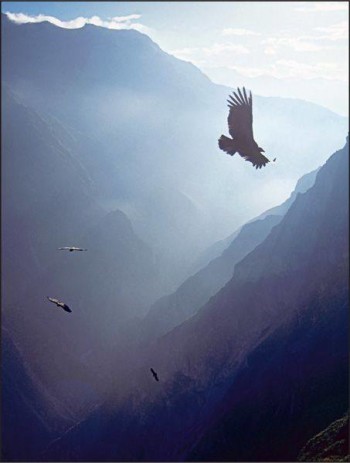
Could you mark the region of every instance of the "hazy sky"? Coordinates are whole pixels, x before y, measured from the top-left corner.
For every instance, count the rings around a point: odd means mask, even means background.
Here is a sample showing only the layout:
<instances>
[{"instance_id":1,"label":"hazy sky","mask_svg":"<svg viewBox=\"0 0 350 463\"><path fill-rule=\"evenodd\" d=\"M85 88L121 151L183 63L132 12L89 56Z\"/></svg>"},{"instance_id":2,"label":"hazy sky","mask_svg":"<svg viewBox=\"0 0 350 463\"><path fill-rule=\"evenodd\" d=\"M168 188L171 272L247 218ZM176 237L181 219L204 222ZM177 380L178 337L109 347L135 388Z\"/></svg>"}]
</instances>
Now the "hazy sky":
<instances>
[{"instance_id":1,"label":"hazy sky","mask_svg":"<svg viewBox=\"0 0 350 463\"><path fill-rule=\"evenodd\" d=\"M110 28L134 28L149 35L164 50L182 59L193 62L215 82L230 86L245 85L260 95L288 96L301 98L321 104L341 114L348 114L348 18L349 6L347 1L337 2L64 2L2 2L2 12L17 13L9 17L21 22L49 20L62 27L81 27L87 22Z\"/></svg>"}]
</instances>

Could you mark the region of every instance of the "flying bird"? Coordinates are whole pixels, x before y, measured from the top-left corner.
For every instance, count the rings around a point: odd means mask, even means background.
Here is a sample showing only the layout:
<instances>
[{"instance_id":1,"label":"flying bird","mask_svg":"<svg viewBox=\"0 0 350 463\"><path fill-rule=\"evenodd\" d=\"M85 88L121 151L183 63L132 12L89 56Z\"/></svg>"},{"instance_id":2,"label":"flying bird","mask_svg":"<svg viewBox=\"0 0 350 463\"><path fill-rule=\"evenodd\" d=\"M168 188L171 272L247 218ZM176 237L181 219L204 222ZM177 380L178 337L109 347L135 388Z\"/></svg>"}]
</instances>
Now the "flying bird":
<instances>
[{"instance_id":1,"label":"flying bird","mask_svg":"<svg viewBox=\"0 0 350 463\"><path fill-rule=\"evenodd\" d=\"M87 249L80 248L72 246L70 247L61 247L57 249L62 250L67 250L71 252L76 251L87 251Z\"/></svg>"},{"instance_id":2,"label":"flying bird","mask_svg":"<svg viewBox=\"0 0 350 463\"><path fill-rule=\"evenodd\" d=\"M53 303L56 304L57 307L60 307L67 312L69 312L71 313L72 311L67 304L64 303L54 298L48 297L47 295L48 300Z\"/></svg>"},{"instance_id":3,"label":"flying bird","mask_svg":"<svg viewBox=\"0 0 350 463\"><path fill-rule=\"evenodd\" d=\"M154 368L150 368L150 370L152 374L156 381L160 381L159 380L157 373L152 369Z\"/></svg>"},{"instance_id":4,"label":"flying bird","mask_svg":"<svg viewBox=\"0 0 350 463\"><path fill-rule=\"evenodd\" d=\"M247 161L251 162L257 169L262 167L271 161L262 154L264 150L258 146L254 139L253 134L252 96L251 91L248 98L245 89L243 86L243 94L238 87L237 92L233 92L233 96L229 96L228 104L229 108L228 123L229 132L232 138L222 135L218 141L220 149L232 156L237 152L241 156Z\"/></svg>"},{"instance_id":5,"label":"flying bird","mask_svg":"<svg viewBox=\"0 0 350 463\"><path fill-rule=\"evenodd\" d=\"M274 163L276 160L276 158L274 158L273 161Z\"/></svg>"}]
</instances>

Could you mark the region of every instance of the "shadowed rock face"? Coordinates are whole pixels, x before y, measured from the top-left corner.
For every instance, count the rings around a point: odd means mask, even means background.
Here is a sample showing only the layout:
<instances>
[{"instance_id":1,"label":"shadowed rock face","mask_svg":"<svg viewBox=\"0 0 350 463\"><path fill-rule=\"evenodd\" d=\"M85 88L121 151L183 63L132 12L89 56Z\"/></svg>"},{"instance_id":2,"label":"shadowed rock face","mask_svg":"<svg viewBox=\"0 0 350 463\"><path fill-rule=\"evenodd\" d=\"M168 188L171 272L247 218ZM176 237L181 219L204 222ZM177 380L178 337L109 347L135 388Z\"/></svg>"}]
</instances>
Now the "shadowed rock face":
<instances>
[{"instance_id":1,"label":"shadowed rock face","mask_svg":"<svg viewBox=\"0 0 350 463\"><path fill-rule=\"evenodd\" d=\"M155 342L149 350L138 354L137 371L128 375L129 397L120 407L105 404L49 451L51 455L59 455L66 459L92 457L101 460L181 461L185 459L203 461L292 461L310 438L333 421L347 409L348 371L348 277L348 145L331 157L318 173L314 186L304 194L299 195L283 219L260 245L237 265L232 279L195 316ZM144 371L150 360L162 379L157 390ZM89 442L89 446L81 452L77 450L96 430L97 434Z\"/></svg>"},{"instance_id":2,"label":"shadowed rock face","mask_svg":"<svg viewBox=\"0 0 350 463\"><path fill-rule=\"evenodd\" d=\"M308 441L301 451L298 457L298 461L350 461L349 448L349 416L347 415L331 423L331 424L325 429Z\"/></svg>"}]
</instances>

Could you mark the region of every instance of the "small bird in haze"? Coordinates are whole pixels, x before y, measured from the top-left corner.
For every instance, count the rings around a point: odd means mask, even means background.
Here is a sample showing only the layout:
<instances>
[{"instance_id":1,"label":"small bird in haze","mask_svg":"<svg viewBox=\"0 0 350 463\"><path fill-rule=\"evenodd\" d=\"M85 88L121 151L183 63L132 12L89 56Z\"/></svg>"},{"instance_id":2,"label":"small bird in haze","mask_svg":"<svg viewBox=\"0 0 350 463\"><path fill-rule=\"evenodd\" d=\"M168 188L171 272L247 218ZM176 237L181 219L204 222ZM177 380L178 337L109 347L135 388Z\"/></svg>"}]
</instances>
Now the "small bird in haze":
<instances>
[{"instance_id":1,"label":"small bird in haze","mask_svg":"<svg viewBox=\"0 0 350 463\"><path fill-rule=\"evenodd\" d=\"M48 300L53 303L56 304L57 307L60 307L67 312L69 312L71 313L72 311L67 304L64 303L54 298L48 297L47 295Z\"/></svg>"},{"instance_id":2,"label":"small bird in haze","mask_svg":"<svg viewBox=\"0 0 350 463\"><path fill-rule=\"evenodd\" d=\"M76 251L87 251L87 249L80 248L72 246L70 247L62 247L57 249L62 250L67 250L71 252Z\"/></svg>"},{"instance_id":3,"label":"small bird in haze","mask_svg":"<svg viewBox=\"0 0 350 463\"><path fill-rule=\"evenodd\" d=\"M156 381L160 381L159 380L157 373L152 369L154 368L150 368L150 370L152 374Z\"/></svg>"},{"instance_id":4,"label":"small bird in haze","mask_svg":"<svg viewBox=\"0 0 350 463\"><path fill-rule=\"evenodd\" d=\"M276 160L276 158L274 158L273 161L274 163Z\"/></svg>"},{"instance_id":5,"label":"small bird in haze","mask_svg":"<svg viewBox=\"0 0 350 463\"><path fill-rule=\"evenodd\" d=\"M220 149L232 156L237 152L241 156L247 161L251 162L257 169L262 167L271 161L262 154L264 150L258 146L254 139L253 134L252 96L251 91L248 98L245 89L243 86L243 94L238 87L237 92L233 92L233 96L229 96L228 105L230 109L228 119L229 132L232 138L222 135L218 141Z\"/></svg>"}]
</instances>

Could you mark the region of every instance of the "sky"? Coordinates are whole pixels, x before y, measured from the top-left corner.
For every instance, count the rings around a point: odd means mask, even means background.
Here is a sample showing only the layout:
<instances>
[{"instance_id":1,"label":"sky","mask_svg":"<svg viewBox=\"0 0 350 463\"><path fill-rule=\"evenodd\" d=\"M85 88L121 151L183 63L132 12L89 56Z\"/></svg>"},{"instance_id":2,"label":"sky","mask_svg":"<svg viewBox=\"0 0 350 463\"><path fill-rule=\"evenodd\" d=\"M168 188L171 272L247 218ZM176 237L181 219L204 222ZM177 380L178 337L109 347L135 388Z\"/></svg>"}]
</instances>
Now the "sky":
<instances>
[{"instance_id":1,"label":"sky","mask_svg":"<svg viewBox=\"0 0 350 463\"><path fill-rule=\"evenodd\" d=\"M115 29L132 28L148 35L165 51L196 65L214 82L233 87L244 85L258 95L298 98L317 103L343 115L348 115L348 93L349 51L348 47L349 5L347 1L329 2L199 2L2 2L2 12L12 13L9 17L18 22L34 22L47 20L61 27L82 27L87 23Z\"/></svg>"}]
</instances>

